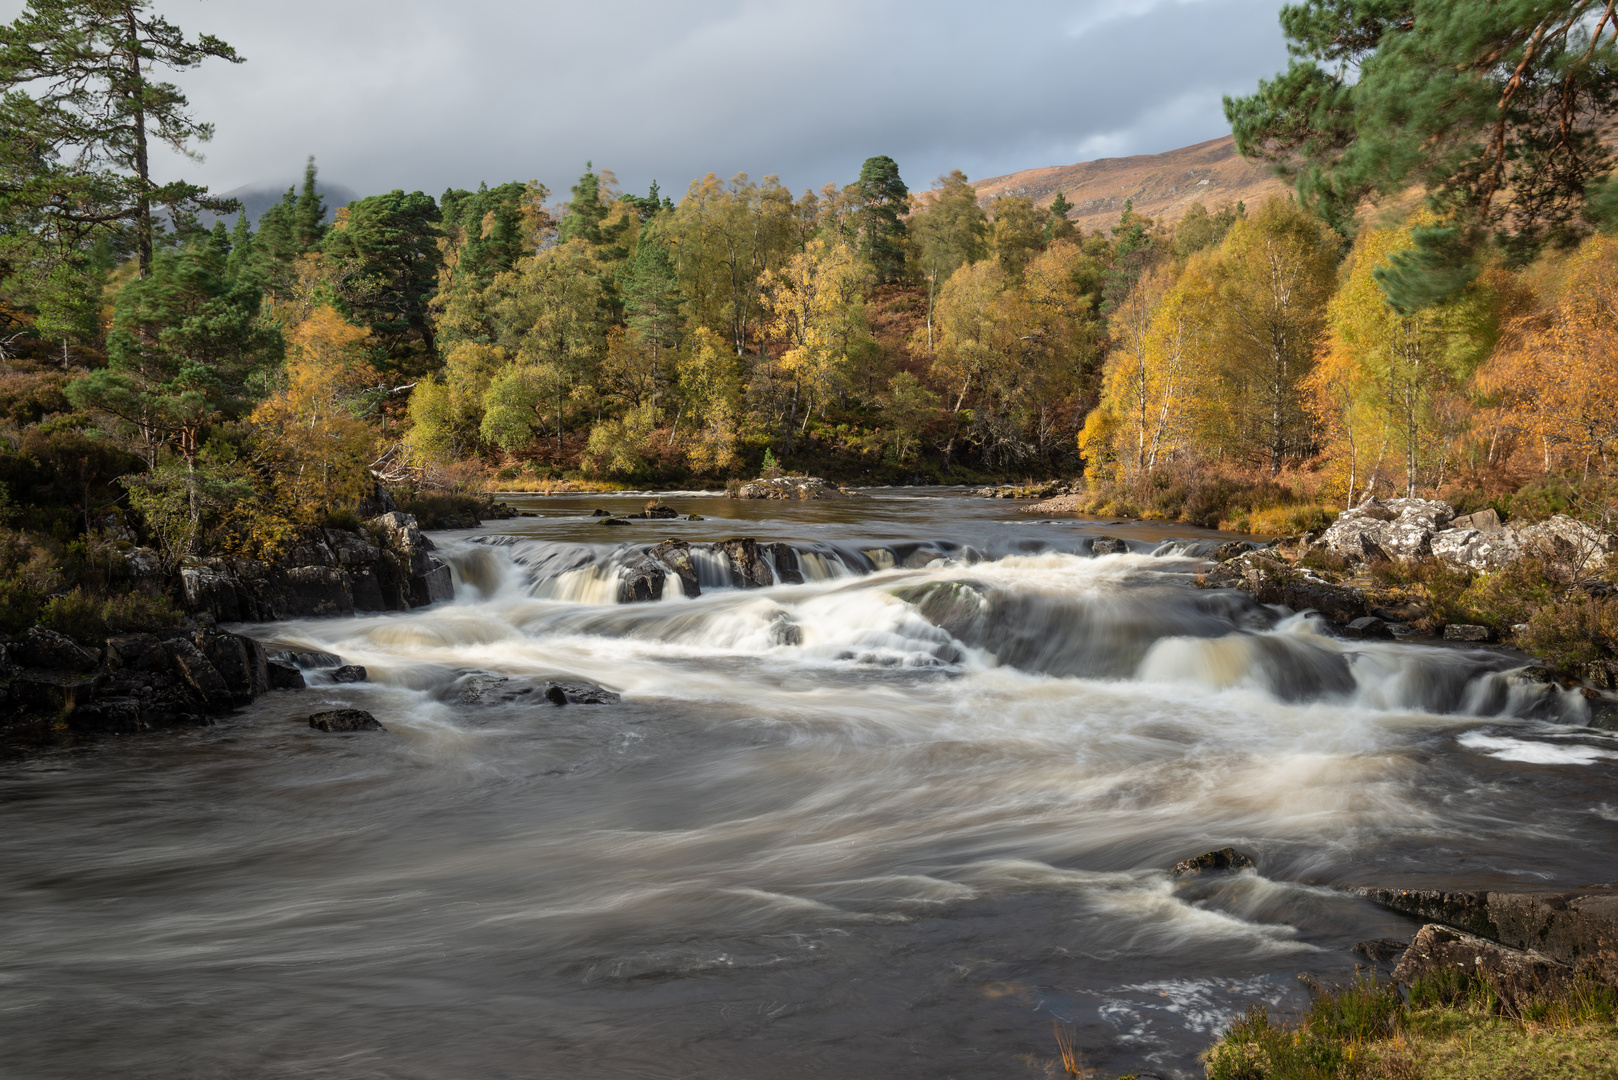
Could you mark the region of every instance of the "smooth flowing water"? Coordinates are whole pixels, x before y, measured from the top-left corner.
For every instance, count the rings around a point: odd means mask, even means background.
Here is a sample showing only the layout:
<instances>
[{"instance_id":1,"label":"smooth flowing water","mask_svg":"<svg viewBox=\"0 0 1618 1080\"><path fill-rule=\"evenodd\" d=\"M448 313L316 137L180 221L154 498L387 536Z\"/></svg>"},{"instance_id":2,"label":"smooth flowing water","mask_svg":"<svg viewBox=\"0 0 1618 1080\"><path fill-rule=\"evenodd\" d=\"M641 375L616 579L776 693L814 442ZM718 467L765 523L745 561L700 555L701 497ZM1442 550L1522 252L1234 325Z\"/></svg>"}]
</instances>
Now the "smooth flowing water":
<instances>
[{"instance_id":1,"label":"smooth flowing water","mask_svg":"<svg viewBox=\"0 0 1618 1080\"><path fill-rule=\"evenodd\" d=\"M696 493L667 501L707 519L600 526L590 509L635 510L631 497L515 499L541 514L437 538L458 576L456 601L412 612L243 628L277 646L328 652L368 668L372 682L273 694L210 729L104 740L0 761L0 1075L10 1078L1038 1077L1056 1074L1052 1021L1073 1025L1088 1063L1106 1070L1200 1077L1195 1055L1233 1014L1258 1001L1286 1012L1301 1000L1297 972L1339 977L1354 970L1356 940L1407 935L1410 927L1342 885L1578 886L1609 878L1618 864L1618 738L1585 727L1582 700L1514 678L1520 657L1427 644L1337 641L1313 622L1192 584L1217 535L1156 525L1031 521L1010 503L910 489L837 503L742 503ZM691 541L703 595L687 599L672 576L660 603L618 604L616 568L671 535ZM791 544L805 582L732 589L724 556L700 545L738 535ZM1173 862L1228 843L1256 856L1260 871L1215 880L1173 880ZM590 679L624 695L618 705L553 707L538 692L555 677ZM332 736L308 728L308 713L339 704L371 710L390 732ZM1129 539L1132 553L1090 556L1088 538L1103 532Z\"/></svg>"}]
</instances>

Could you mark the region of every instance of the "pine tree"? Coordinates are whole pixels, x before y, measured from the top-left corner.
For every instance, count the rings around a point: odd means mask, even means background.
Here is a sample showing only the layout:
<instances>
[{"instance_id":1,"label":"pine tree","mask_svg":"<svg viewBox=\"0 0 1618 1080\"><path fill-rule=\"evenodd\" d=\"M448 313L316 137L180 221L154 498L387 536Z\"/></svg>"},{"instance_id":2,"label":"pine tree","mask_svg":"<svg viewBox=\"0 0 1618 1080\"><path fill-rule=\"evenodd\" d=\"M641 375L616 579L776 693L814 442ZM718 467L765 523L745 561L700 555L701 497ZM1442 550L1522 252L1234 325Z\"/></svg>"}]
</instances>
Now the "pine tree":
<instances>
[{"instance_id":1,"label":"pine tree","mask_svg":"<svg viewBox=\"0 0 1618 1080\"><path fill-rule=\"evenodd\" d=\"M211 57L241 63L233 47L208 34L189 40L181 29L149 11L147 0L29 0L23 14L0 32L0 130L27 145L40 169L33 175L39 185L25 195L62 232L83 236L106 230L131 232L142 277L150 272L157 228L153 208L166 207L176 222L197 211L229 212L235 203L209 197L206 188L179 180L159 185L150 175L150 144L155 141L182 153L211 138L213 127L190 116L187 97L174 84L152 80L155 69L189 70Z\"/></svg>"},{"instance_id":2,"label":"pine tree","mask_svg":"<svg viewBox=\"0 0 1618 1080\"><path fill-rule=\"evenodd\" d=\"M863 164L858 180L854 186L859 206L857 217L860 236L860 253L871 263L881 283L902 280L905 272L905 222L902 216L908 208L909 191L900 176L897 164L885 155L868 158Z\"/></svg>"}]
</instances>

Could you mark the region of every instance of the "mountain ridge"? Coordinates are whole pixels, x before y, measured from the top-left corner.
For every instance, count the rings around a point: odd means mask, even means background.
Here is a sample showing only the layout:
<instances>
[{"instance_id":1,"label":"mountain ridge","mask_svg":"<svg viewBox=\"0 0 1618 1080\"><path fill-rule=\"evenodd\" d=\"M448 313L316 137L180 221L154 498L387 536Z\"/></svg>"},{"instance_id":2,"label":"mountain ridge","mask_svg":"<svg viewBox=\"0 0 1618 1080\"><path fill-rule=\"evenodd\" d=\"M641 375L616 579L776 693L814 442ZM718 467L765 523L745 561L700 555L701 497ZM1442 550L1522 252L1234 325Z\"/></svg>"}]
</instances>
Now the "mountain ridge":
<instances>
[{"instance_id":1,"label":"mountain ridge","mask_svg":"<svg viewBox=\"0 0 1618 1080\"><path fill-rule=\"evenodd\" d=\"M1269 195L1290 193L1292 186L1273 173L1268 165L1246 161L1236 152L1233 135L1224 136L1157 154L1098 159L1069 165L1040 167L972 182L986 209L996 197L1025 195L1041 206L1049 205L1060 191L1074 206L1068 217L1085 232L1117 224L1128 201L1136 212L1164 222L1177 222L1194 202L1202 202L1210 211L1227 203L1245 202L1255 205Z\"/></svg>"}]
</instances>

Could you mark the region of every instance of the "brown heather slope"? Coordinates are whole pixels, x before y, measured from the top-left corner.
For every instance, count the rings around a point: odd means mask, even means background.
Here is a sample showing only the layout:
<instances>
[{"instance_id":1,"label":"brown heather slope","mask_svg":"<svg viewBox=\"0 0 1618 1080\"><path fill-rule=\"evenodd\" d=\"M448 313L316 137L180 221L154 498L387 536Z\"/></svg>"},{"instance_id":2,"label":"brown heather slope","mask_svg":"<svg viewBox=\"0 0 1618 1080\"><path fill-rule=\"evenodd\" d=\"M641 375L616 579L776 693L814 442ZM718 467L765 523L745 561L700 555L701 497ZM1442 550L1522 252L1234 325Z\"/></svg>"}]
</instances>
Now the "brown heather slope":
<instances>
[{"instance_id":1,"label":"brown heather slope","mask_svg":"<svg viewBox=\"0 0 1618 1080\"><path fill-rule=\"evenodd\" d=\"M1070 165L1032 169L973 183L985 207L999 195L1029 195L1038 206L1048 205L1060 190L1074 207L1069 218L1085 231L1108 228L1118 222L1126 200L1133 200L1135 211L1165 222L1177 222L1191 204L1200 201L1211 211L1224 204L1244 201L1254 208L1265 196L1292 191L1290 184L1273 175L1267 165L1246 161L1236 153L1233 136L1227 136L1155 155L1107 158Z\"/></svg>"}]
</instances>

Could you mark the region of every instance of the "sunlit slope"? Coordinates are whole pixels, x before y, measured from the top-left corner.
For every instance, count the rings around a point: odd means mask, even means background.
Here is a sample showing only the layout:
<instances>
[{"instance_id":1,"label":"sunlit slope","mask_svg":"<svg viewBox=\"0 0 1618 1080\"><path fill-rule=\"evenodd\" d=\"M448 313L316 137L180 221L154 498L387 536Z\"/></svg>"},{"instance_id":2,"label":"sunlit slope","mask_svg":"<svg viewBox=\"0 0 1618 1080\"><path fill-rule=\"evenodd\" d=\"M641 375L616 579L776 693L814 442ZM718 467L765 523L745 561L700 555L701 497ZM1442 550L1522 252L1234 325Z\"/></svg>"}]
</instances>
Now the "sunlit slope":
<instances>
[{"instance_id":1,"label":"sunlit slope","mask_svg":"<svg viewBox=\"0 0 1618 1080\"><path fill-rule=\"evenodd\" d=\"M1048 205L1060 191L1075 208L1069 217L1086 231L1116 224L1127 200L1133 200L1135 211L1167 221L1177 221L1192 203L1200 201L1210 208L1243 200L1253 206L1267 195L1291 190L1288 184L1272 174L1267 165L1246 161L1236 151L1230 135L1159 154L1101 159L1069 165L1031 169L974 183L985 201L1001 195L1028 195L1039 205Z\"/></svg>"}]
</instances>

